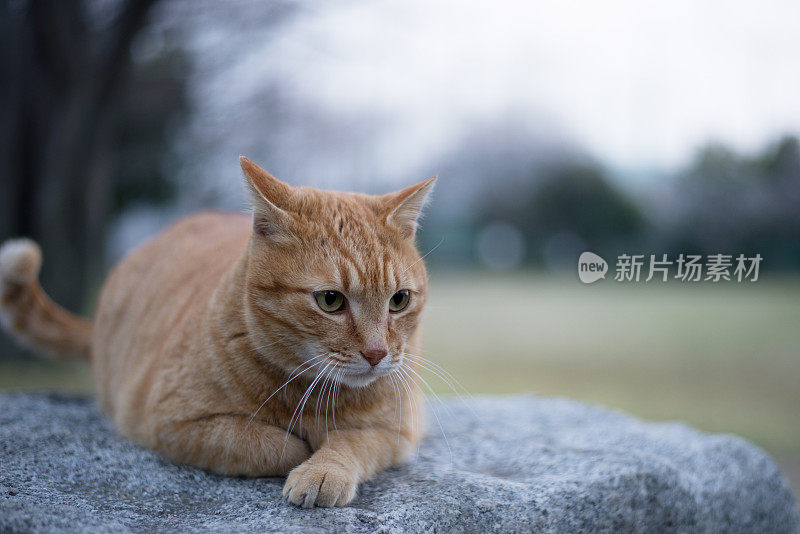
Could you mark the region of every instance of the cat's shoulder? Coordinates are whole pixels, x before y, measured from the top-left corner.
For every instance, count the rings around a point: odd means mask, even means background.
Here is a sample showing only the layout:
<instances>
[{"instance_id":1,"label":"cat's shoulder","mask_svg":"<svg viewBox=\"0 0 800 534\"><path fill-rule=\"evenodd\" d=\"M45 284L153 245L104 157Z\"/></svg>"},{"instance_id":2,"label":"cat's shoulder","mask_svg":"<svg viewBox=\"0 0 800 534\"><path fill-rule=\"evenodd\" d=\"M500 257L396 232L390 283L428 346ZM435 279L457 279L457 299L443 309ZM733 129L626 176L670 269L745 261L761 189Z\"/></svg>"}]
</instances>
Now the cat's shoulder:
<instances>
[{"instance_id":1,"label":"cat's shoulder","mask_svg":"<svg viewBox=\"0 0 800 534\"><path fill-rule=\"evenodd\" d=\"M173 262L177 254L185 262L204 262L223 255L240 255L251 235L252 223L251 216L247 214L216 211L203 211L182 217L158 234L129 253L127 257L116 266L118 271L120 267L142 265L151 265L164 261Z\"/></svg>"},{"instance_id":2,"label":"cat's shoulder","mask_svg":"<svg viewBox=\"0 0 800 534\"><path fill-rule=\"evenodd\" d=\"M204 211L185 216L179 219L162 233L159 240L174 241L198 241L211 242L221 240L226 240L246 241L250 236L252 225L251 214L216 211Z\"/></svg>"},{"instance_id":3,"label":"cat's shoulder","mask_svg":"<svg viewBox=\"0 0 800 534\"><path fill-rule=\"evenodd\" d=\"M208 210L187 215L180 218L169 227L166 232L194 232L207 230L214 231L222 231L229 230L240 231L244 230L249 231L252 217L249 213L240 213Z\"/></svg>"}]
</instances>

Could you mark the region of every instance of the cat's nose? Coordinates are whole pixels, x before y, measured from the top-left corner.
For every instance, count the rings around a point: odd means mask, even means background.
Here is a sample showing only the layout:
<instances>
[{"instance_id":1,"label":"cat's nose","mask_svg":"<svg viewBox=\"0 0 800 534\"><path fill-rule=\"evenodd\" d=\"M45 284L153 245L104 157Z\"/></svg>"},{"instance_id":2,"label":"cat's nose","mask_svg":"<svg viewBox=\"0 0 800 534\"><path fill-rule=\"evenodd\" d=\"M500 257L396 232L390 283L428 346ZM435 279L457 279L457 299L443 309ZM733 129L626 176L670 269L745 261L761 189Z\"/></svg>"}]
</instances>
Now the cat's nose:
<instances>
[{"instance_id":1,"label":"cat's nose","mask_svg":"<svg viewBox=\"0 0 800 534\"><path fill-rule=\"evenodd\" d=\"M370 349L370 350L361 351L361 355L369 362L371 366L376 366L383 358L387 356L388 352L384 349Z\"/></svg>"}]
</instances>

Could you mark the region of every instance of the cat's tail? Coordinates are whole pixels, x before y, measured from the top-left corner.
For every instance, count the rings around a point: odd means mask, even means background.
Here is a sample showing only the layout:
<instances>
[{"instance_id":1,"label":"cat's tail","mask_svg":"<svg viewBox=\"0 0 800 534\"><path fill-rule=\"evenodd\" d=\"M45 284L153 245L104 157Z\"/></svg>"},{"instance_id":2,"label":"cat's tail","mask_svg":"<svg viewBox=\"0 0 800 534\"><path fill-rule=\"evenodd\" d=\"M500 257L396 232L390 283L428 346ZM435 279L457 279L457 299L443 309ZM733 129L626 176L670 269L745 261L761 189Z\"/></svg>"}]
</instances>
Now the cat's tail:
<instances>
[{"instance_id":1,"label":"cat's tail","mask_svg":"<svg viewBox=\"0 0 800 534\"><path fill-rule=\"evenodd\" d=\"M61 359L74 358L89 359L90 354L92 323L69 312L52 301L45 293L38 280L42 257L41 250L36 243L28 239L15 239L4 242L0 250L0 322L4 328L23 344L39 350L53 357Z\"/></svg>"}]
</instances>

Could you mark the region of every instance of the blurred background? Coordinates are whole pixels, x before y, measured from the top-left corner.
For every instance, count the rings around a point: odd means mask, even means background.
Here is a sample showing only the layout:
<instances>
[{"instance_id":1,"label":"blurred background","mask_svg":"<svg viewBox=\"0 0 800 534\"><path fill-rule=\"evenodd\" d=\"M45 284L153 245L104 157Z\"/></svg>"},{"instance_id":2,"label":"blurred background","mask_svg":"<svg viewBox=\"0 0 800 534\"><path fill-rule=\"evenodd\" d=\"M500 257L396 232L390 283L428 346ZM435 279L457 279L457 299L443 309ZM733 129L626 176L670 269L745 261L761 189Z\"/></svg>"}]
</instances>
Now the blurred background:
<instances>
[{"instance_id":1,"label":"blurred background","mask_svg":"<svg viewBox=\"0 0 800 534\"><path fill-rule=\"evenodd\" d=\"M106 271L128 251L185 214L202 209L244 210L246 206L237 156L245 154L288 183L381 194L441 173L419 240L430 268L432 293L425 326L425 355L451 372L472 394L533 392L596 402L654 420L682 420L705 430L739 434L772 452L797 490L800 486L800 87L800 4L791 0L634 2L607 0L469 3L439 0L265 1L235 0L0 0L0 185L0 240L24 234L44 246L43 286L56 301L89 316ZM763 258L758 282L615 282L612 275L590 286L578 282L576 258L588 249L614 263L619 254L760 254ZM2 333L0 337L0 390L92 391L86 364L46 362L23 352ZM437 394L451 393L441 379L427 376Z\"/></svg>"}]
</instances>

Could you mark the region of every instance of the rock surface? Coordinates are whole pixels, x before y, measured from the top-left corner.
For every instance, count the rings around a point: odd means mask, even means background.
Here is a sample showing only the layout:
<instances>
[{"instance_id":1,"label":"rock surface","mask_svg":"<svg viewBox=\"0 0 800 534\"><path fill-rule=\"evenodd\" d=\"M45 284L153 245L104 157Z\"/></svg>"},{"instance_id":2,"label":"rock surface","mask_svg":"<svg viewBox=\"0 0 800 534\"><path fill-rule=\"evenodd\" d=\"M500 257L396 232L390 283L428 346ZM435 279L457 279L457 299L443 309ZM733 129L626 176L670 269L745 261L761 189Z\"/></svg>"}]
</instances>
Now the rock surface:
<instances>
[{"instance_id":1,"label":"rock surface","mask_svg":"<svg viewBox=\"0 0 800 534\"><path fill-rule=\"evenodd\" d=\"M348 508L300 510L281 501L282 480L226 478L169 462L119 437L89 399L63 396L0 394L0 531L159 531L190 530L250 532L396 532L585 531L800 532L797 505L776 465L760 450L737 437L704 434L680 424L649 424L621 414L571 401L528 396L479 398L470 402L471 411L455 400L435 406L452 450L451 454L434 416L427 437L411 462L392 469L363 485L356 501Z\"/></svg>"}]
</instances>

